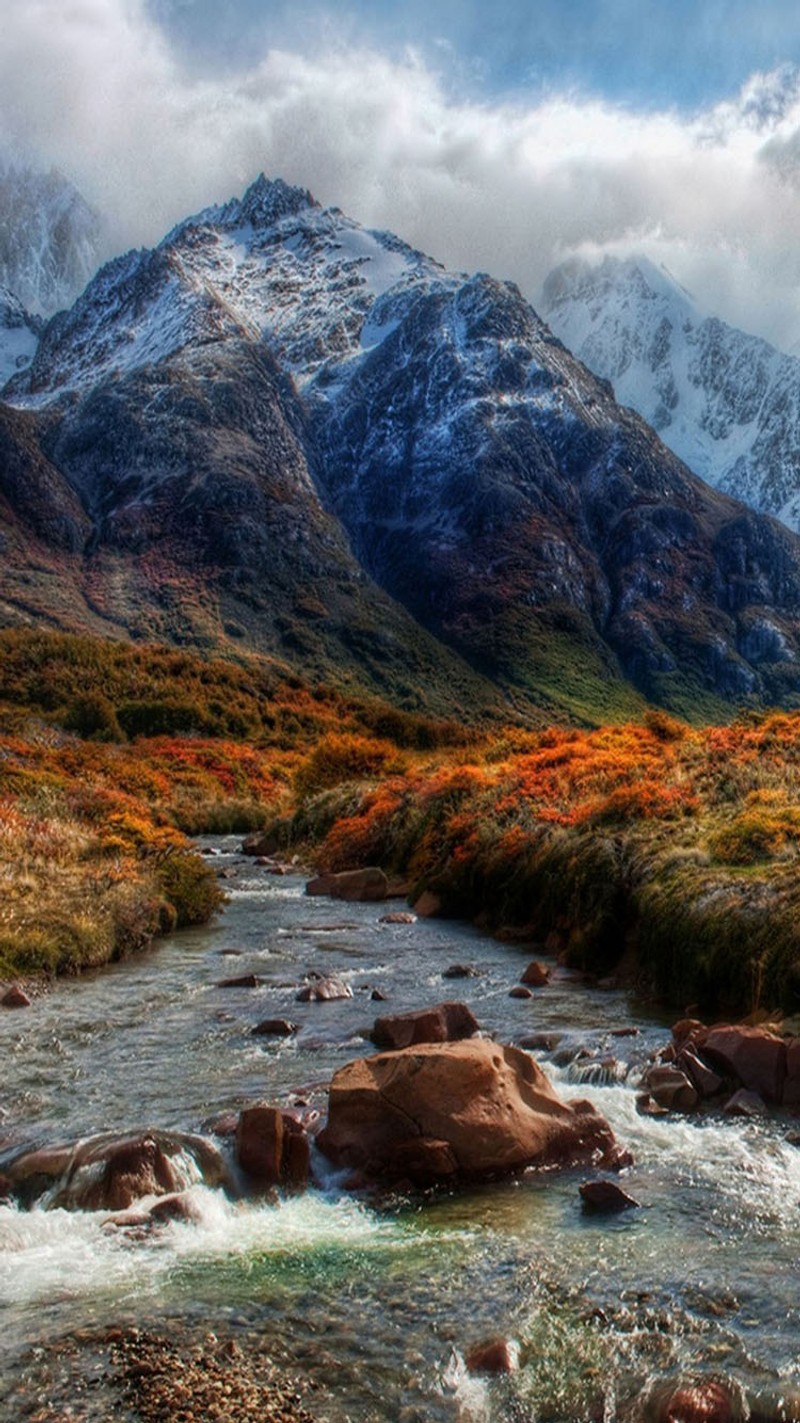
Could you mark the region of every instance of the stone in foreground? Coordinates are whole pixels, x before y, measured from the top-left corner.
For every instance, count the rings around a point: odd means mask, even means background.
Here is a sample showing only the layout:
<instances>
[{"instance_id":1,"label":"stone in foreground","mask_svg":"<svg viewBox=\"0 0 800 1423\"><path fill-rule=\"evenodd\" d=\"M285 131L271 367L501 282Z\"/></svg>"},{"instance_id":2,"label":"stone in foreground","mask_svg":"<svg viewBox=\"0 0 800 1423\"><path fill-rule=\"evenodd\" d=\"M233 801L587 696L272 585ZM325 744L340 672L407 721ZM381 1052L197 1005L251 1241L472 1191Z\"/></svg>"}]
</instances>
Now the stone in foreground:
<instances>
[{"instance_id":1,"label":"stone in foreground","mask_svg":"<svg viewBox=\"0 0 800 1423\"><path fill-rule=\"evenodd\" d=\"M560 1101L540 1066L524 1051L478 1039L455 1043L427 1044L352 1062L336 1073L331 1084L328 1122L318 1139L319 1148L338 1166L356 1169L370 1179L392 1182L411 1180L416 1186L513 1174L527 1167L549 1168L591 1163L613 1169L621 1163L622 1153L607 1122L586 1103L571 1105Z\"/></svg>"},{"instance_id":2,"label":"stone in foreground","mask_svg":"<svg viewBox=\"0 0 800 1423\"><path fill-rule=\"evenodd\" d=\"M616 1183L605 1180L597 1180L582 1184L578 1189L585 1209L591 1212L608 1214L639 1207L639 1203Z\"/></svg>"}]
</instances>

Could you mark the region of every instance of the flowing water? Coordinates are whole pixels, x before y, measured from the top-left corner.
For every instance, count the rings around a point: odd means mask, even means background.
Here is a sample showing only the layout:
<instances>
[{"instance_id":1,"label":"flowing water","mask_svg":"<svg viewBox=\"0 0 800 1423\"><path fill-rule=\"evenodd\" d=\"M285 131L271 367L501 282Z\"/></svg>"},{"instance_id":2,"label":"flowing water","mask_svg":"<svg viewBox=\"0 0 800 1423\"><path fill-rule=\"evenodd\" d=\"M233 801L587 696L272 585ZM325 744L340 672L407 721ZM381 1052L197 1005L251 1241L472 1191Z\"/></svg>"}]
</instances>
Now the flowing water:
<instances>
[{"instance_id":1,"label":"flowing water","mask_svg":"<svg viewBox=\"0 0 800 1423\"><path fill-rule=\"evenodd\" d=\"M0 1206L0 1349L10 1371L23 1350L85 1325L177 1318L269 1336L277 1355L325 1389L324 1416L332 1420L491 1423L649 1416L647 1398L671 1381L705 1375L736 1382L762 1417L800 1417L786 1400L800 1390L800 1149L787 1140L789 1119L730 1120L717 1114L653 1119L636 1114L636 1077L649 1052L668 1039L667 1027L616 991L600 991L561 977L527 1001L508 998L527 957L455 923L379 924L382 907L308 899L298 876L275 877L246 860L227 841L215 863L236 868L226 912L214 926L178 934L142 956L92 977L58 983L29 1009L0 1015L0 1161L25 1147L150 1126L199 1130L207 1118L256 1098L325 1104L325 1085L338 1066L363 1052L374 1015L457 997L469 1002L484 1029L509 1042L539 1030L560 1037L550 1053L538 1055L563 1095L590 1097L636 1156L622 1183L642 1206L611 1218L585 1215L577 1190L587 1171L524 1178L455 1195L369 1206L345 1194L336 1183L275 1205L234 1201L201 1185L192 1187L200 1220L170 1224L144 1241L104 1227L102 1214ZM520 1371L492 1382L468 1378L462 1360L469 1346L497 1333L520 1342ZM296 989L308 970L337 972L350 983L354 997L340 1002L299 1004ZM291 1039L253 1038L250 1028L263 1017L289 1017L301 1028ZM453 962L476 965L481 974L451 984L441 974ZM220 979L250 972L264 981L255 989L218 987ZM386 1009L369 1000L373 987L387 994ZM631 1024L640 1028L636 1037L612 1036ZM569 1062L579 1047L591 1056Z\"/></svg>"}]
</instances>

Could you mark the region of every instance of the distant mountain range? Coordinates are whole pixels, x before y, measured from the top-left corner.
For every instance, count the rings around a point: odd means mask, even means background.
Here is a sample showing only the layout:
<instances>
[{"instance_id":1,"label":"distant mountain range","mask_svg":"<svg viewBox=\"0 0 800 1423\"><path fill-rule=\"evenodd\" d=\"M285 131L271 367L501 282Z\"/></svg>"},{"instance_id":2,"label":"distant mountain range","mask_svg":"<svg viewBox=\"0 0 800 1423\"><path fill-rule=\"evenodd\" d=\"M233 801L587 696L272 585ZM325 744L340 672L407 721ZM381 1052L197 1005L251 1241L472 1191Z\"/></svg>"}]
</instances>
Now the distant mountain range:
<instances>
[{"instance_id":1,"label":"distant mountain range","mask_svg":"<svg viewBox=\"0 0 800 1423\"><path fill-rule=\"evenodd\" d=\"M706 481L760 510L774 515L796 531L800 526L800 360L701 311L692 297L662 268L643 258L606 258L595 263L573 260L557 268L544 283L540 308L554 331L596 374L611 381L617 399L643 416L677 455Z\"/></svg>"},{"instance_id":2,"label":"distant mountain range","mask_svg":"<svg viewBox=\"0 0 800 1423\"><path fill-rule=\"evenodd\" d=\"M701 483L548 329L512 284L447 271L391 234L366 230L334 208L322 209L307 192L260 177L243 196L181 222L154 250L128 253L102 268L71 308L47 323L31 364L10 378L0 408L0 618L273 654L318 678L350 681L410 706L462 714L538 709L593 720L637 711L646 697L681 711L717 713L726 702L800 704L800 541L788 530Z\"/></svg>"}]
</instances>

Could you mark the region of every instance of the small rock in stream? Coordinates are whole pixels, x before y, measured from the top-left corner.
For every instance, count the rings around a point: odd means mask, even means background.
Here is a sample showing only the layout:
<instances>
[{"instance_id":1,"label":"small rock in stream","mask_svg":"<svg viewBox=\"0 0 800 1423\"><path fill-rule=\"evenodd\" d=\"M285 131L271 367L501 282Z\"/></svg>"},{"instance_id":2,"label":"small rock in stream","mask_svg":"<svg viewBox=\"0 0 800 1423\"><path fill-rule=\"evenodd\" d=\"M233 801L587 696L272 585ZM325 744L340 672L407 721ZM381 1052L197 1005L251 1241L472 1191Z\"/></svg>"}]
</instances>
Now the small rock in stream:
<instances>
[{"instance_id":1,"label":"small rock in stream","mask_svg":"<svg viewBox=\"0 0 800 1423\"><path fill-rule=\"evenodd\" d=\"M262 985L263 980L254 974L248 974L237 977L228 978L217 982L216 987L223 989L234 988L255 988Z\"/></svg>"},{"instance_id":2,"label":"small rock in stream","mask_svg":"<svg viewBox=\"0 0 800 1423\"><path fill-rule=\"evenodd\" d=\"M286 1019L275 1018L264 1020L251 1029L251 1035L258 1036L274 1036L283 1037L290 1036L298 1031L298 1025Z\"/></svg>"},{"instance_id":3,"label":"small rock in stream","mask_svg":"<svg viewBox=\"0 0 800 1423\"><path fill-rule=\"evenodd\" d=\"M626 1209L637 1208L641 1204L615 1183L605 1180L598 1180L584 1183L580 1186L579 1191L585 1209L597 1213L616 1213Z\"/></svg>"},{"instance_id":4,"label":"small rock in stream","mask_svg":"<svg viewBox=\"0 0 800 1423\"><path fill-rule=\"evenodd\" d=\"M12 984L0 997L0 1006L11 1009L31 1006L31 1000L19 984Z\"/></svg>"}]
</instances>

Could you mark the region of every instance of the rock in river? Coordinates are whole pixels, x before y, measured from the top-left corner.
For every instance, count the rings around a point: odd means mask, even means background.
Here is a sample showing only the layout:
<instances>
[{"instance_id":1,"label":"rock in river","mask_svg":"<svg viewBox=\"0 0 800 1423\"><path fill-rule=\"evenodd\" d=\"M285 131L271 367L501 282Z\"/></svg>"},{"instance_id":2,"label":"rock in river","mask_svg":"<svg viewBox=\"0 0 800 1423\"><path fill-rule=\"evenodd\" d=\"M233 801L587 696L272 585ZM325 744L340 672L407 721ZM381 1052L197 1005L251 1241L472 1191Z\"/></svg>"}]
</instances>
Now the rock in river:
<instances>
[{"instance_id":1,"label":"rock in river","mask_svg":"<svg viewBox=\"0 0 800 1423\"><path fill-rule=\"evenodd\" d=\"M571 1105L560 1101L543 1071L526 1052L479 1039L455 1043L427 1044L352 1062L335 1073L330 1090L328 1123L318 1138L318 1146L336 1165L353 1167L372 1179L395 1181L407 1179L422 1185L445 1181L477 1179L516 1172L528 1166L549 1167L591 1163L614 1168L622 1155L609 1125L586 1103Z\"/></svg>"}]
</instances>

